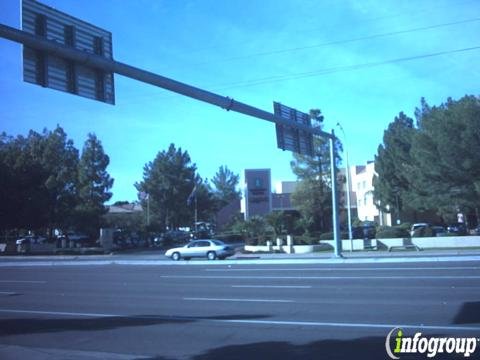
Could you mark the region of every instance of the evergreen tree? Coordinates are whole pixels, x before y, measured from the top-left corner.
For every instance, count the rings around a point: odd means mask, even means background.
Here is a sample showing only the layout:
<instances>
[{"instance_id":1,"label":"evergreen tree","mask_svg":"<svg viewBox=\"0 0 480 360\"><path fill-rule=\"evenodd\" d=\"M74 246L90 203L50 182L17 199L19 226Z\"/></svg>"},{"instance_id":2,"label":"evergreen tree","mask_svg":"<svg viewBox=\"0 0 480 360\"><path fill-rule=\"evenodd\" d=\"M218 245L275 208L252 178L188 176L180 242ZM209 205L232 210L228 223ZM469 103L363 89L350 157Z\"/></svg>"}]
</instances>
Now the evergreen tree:
<instances>
[{"instance_id":1,"label":"evergreen tree","mask_svg":"<svg viewBox=\"0 0 480 360\"><path fill-rule=\"evenodd\" d=\"M34 205L43 204L43 211L47 216L46 224L51 233L55 228L66 230L74 224L73 215L76 203L77 187L78 151L74 146L73 141L67 138L67 135L61 127L57 126L56 130L50 131L44 130L42 135L32 132L29 134L27 156L30 156L34 163L38 168L38 185L40 189L35 200L33 202Z\"/></svg>"},{"instance_id":2,"label":"evergreen tree","mask_svg":"<svg viewBox=\"0 0 480 360\"><path fill-rule=\"evenodd\" d=\"M330 157L329 140L321 137L314 137L314 157L298 154L294 154L294 159L291 163L291 167L299 182L295 191L292 195L292 201L296 208L298 208L308 226L308 231L328 231L331 226L332 211L331 192L331 172ZM310 112L311 119L316 121L315 126L321 127L323 117L319 109L313 109ZM335 141L337 155L341 149L341 145L339 141ZM334 162L338 163L339 157Z\"/></svg>"},{"instance_id":3,"label":"evergreen tree","mask_svg":"<svg viewBox=\"0 0 480 360\"><path fill-rule=\"evenodd\" d=\"M217 200L219 204L218 207L221 208L235 200L239 200L241 197L241 192L237 188L239 181L239 175L234 173L226 166L220 166L212 181L215 188L214 191L214 195Z\"/></svg>"},{"instance_id":4,"label":"evergreen tree","mask_svg":"<svg viewBox=\"0 0 480 360\"><path fill-rule=\"evenodd\" d=\"M2 218L2 228L21 228L31 230L47 228L51 231L55 228L67 228L72 222L72 213L76 200L76 180L78 157L78 151L61 127L57 126L54 131L44 130L42 134L30 130L28 137L19 136L15 138L2 134L0 149L0 165L3 171L0 177L2 196L2 202L0 213L5 214Z\"/></svg>"},{"instance_id":5,"label":"evergreen tree","mask_svg":"<svg viewBox=\"0 0 480 360\"><path fill-rule=\"evenodd\" d=\"M457 212L476 211L478 217L478 208L480 201L480 98L473 96L466 96L457 101L450 99L445 103L437 107L431 107L423 100L421 109L417 109L416 113L418 125L418 130L413 138L412 151L412 156L414 160L409 172L409 179L411 186L411 203L418 208L435 208L439 214L450 221L454 219Z\"/></svg>"},{"instance_id":6,"label":"evergreen tree","mask_svg":"<svg viewBox=\"0 0 480 360\"><path fill-rule=\"evenodd\" d=\"M138 191L147 193L149 195L150 209L150 216L152 227L163 232L168 226L171 229L190 224L193 217L191 209L188 207L187 200L192 192L196 183L196 165L192 164L188 152L183 152L181 148L177 149L172 143L166 151L159 152L154 160L144 165L143 180L135 185ZM142 204L145 206L145 199Z\"/></svg>"},{"instance_id":7,"label":"evergreen tree","mask_svg":"<svg viewBox=\"0 0 480 360\"><path fill-rule=\"evenodd\" d=\"M196 177L196 190L194 195L196 199L196 203L198 215L198 221L214 222L216 213L218 209L218 201L207 179L203 179L198 175ZM193 200L189 207L194 211Z\"/></svg>"},{"instance_id":8,"label":"evergreen tree","mask_svg":"<svg viewBox=\"0 0 480 360\"><path fill-rule=\"evenodd\" d=\"M375 202L382 211L387 211L394 212L399 220L399 214L402 209L405 202L404 200L408 193L410 186L407 171L412 162L411 153L412 140L415 130L413 127L413 120L401 112L384 132L383 143L378 148L378 152L375 158L375 168L376 174L373 181Z\"/></svg>"},{"instance_id":9,"label":"evergreen tree","mask_svg":"<svg viewBox=\"0 0 480 360\"><path fill-rule=\"evenodd\" d=\"M112 194L109 190L113 187L113 180L106 170L109 164L109 158L105 153L101 143L94 134L89 134L83 148L81 157L78 166L78 204L76 210L78 218L78 226L85 232L91 235L97 234L99 229L102 215L106 214L106 209L104 203L110 199Z\"/></svg>"}]
</instances>

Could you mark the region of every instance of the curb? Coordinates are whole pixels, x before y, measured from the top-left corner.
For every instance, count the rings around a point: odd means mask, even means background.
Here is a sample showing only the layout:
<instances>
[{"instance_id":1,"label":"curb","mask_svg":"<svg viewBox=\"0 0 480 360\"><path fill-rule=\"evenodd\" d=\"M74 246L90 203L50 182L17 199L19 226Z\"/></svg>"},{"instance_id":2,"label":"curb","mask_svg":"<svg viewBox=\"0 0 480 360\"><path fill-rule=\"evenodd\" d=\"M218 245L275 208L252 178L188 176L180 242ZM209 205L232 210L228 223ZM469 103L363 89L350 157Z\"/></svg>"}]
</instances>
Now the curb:
<instances>
[{"instance_id":1,"label":"curb","mask_svg":"<svg viewBox=\"0 0 480 360\"><path fill-rule=\"evenodd\" d=\"M165 260L123 260L119 259L101 260L62 260L14 261L0 262L0 267L31 267L54 266L106 266L110 265L129 266L203 266L207 265L211 266L234 265L253 265L312 264L367 264L390 263L442 262L480 262L480 255L461 255L459 256L399 257L356 258L348 258L284 259L264 259L260 258L254 259L237 259L217 261L200 260L178 261L177 262Z\"/></svg>"}]
</instances>

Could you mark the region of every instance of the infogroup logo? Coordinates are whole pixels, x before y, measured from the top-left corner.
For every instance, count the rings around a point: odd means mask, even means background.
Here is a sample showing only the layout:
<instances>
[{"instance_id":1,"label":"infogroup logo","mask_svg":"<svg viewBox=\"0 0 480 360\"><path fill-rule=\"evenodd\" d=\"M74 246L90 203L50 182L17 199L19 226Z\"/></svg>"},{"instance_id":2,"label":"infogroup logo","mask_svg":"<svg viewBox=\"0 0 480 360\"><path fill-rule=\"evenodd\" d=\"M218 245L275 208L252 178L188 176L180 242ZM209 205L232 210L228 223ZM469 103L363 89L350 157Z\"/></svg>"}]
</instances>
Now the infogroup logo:
<instances>
[{"instance_id":1,"label":"infogroup logo","mask_svg":"<svg viewBox=\"0 0 480 360\"><path fill-rule=\"evenodd\" d=\"M439 337L430 337L422 336L421 332L415 333L413 337L405 337L402 328L394 328L387 334L385 345L386 351L389 357L394 360L399 359L402 354L424 354L428 358L434 358L436 355L445 353L450 354L463 354L463 356L468 358L475 352L479 339L473 337L469 338ZM392 347L392 340L394 340L393 345L393 350Z\"/></svg>"}]
</instances>

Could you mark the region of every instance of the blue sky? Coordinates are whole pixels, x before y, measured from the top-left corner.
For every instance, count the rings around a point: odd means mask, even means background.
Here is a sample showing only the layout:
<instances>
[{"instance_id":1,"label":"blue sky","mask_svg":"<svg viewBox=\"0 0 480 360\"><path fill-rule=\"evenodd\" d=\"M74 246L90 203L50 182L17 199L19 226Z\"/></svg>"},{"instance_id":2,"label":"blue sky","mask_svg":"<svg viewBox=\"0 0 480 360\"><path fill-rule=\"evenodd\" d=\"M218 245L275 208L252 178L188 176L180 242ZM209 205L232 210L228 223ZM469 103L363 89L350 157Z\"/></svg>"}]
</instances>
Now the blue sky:
<instances>
[{"instance_id":1,"label":"blue sky","mask_svg":"<svg viewBox=\"0 0 480 360\"><path fill-rule=\"evenodd\" d=\"M46 4L112 32L114 58L119 61L224 95L268 111L273 111L273 100L306 112L312 108L320 108L325 116L325 130L330 131L340 121L348 138L347 147L351 164L362 164L374 158L386 127L401 110L411 116L423 95L431 105L468 94L479 95L480 71L480 49L463 50L480 46L480 2L476 0L389 1L385 0L290 0L205 0L201 1L127 0L80 1L76 0L43 0ZM274 124L222 109L120 76L115 76L116 102L113 106L22 82L21 45L0 38L0 130L15 136L32 130L53 129L58 123L81 150L88 133L93 132L98 136L111 160L108 171L115 180L112 201L138 199L133 183L142 179L143 166L171 143L188 151L201 177L212 178L222 164L242 175L245 168L272 168L272 181L296 179L290 169L291 153L276 149ZM20 28L20 1L0 0L0 23ZM395 60L418 57L409 61ZM444 55L423 57L440 53Z\"/></svg>"}]
</instances>

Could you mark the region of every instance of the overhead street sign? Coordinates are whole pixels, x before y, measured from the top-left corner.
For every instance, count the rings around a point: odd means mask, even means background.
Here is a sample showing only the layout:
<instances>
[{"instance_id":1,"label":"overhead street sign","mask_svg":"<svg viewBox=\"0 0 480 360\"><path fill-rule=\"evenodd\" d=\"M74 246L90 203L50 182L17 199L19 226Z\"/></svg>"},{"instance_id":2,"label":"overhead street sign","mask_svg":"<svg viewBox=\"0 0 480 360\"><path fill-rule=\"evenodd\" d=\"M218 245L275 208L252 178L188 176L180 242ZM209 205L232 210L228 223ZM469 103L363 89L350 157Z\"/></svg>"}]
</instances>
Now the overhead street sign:
<instances>
[{"instance_id":1,"label":"overhead street sign","mask_svg":"<svg viewBox=\"0 0 480 360\"><path fill-rule=\"evenodd\" d=\"M112 72L106 72L97 68L83 64L40 50L24 46L23 51L23 73L24 81L50 88L71 93L111 104L115 104L114 87L114 77ZM55 41L63 45L110 59L113 59L112 50L112 37L111 33L88 23L33 0L22 0L22 27L24 31L42 38Z\"/></svg>"},{"instance_id":2,"label":"overhead street sign","mask_svg":"<svg viewBox=\"0 0 480 360\"><path fill-rule=\"evenodd\" d=\"M305 131L298 128L298 125L302 125L311 128L311 117L307 114L281 104L277 102L274 102L274 115L289 121L291 126L280 124L276 124L277 144L278 148L285 150L289 150L301 154L313 156L313 137L312 132Z\"/></svg>"}]
</instances>

